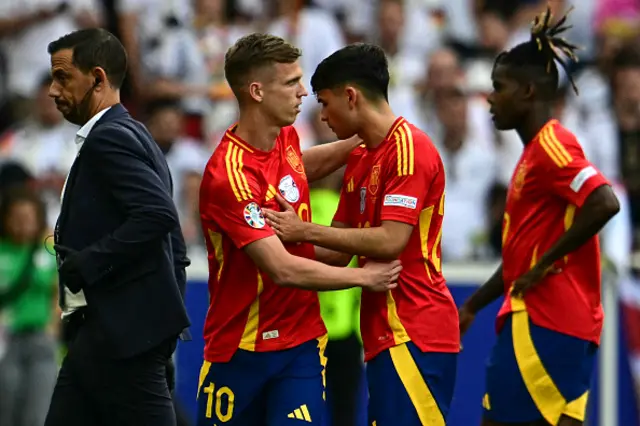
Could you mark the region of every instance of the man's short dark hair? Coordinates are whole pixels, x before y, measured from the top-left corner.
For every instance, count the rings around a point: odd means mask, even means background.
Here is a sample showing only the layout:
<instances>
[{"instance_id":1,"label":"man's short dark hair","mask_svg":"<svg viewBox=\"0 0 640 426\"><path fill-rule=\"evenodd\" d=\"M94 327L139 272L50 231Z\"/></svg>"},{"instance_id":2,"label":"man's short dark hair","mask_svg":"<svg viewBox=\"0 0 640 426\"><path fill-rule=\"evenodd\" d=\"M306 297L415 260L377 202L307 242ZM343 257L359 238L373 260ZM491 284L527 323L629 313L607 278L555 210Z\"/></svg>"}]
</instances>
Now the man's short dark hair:
<instances>
[{"instance_id":1,"label":"man's short dark hair","mask_svg":"<svg viewBox=\"0 0 640 426\"><path fill-rule=\"evenodd\" d=\"M145 114L147 118L149 118L161 111L170 110L182 112L182 108L178 100L167 98L160 98L153 101L147 103L145 110Z\"/></svg>"},{"instance_id":2,"label":"man's short dark hair","mask_svg":"<svg viewBox=\"0 0 640 426\"><path fill-rule=\"evenodd\" d=\"M108 30L97 28L85 29L70 33L52 42L48 46L48 53L51 55L65 49L72 49L73 53L72 60L74 65L84 73L90 72L93 68L98 67L103 68L112 87L118 89L121 87L127 71L127 57L125 49L121 42L112 34Z\"/></svg>"},{"instance_id":3,"label":"man's short dark hair","mask_svg":"<svg viewBox=\"0 0 640 426\"><path fill-rule=\"evenodd\" d=\"M242 88L250 77L251 73L263 67L277 63L283 63L290 64L295 62L301 55L301 50L279 37L269 34L253 33L241 38L226 52L224 69L226 78L234 94L238 97Z\"/></svg>"},{"instance_id":4,"label":"man's short dark hair","mask_svg":"<svg viewBox=\"0 0 640 426\"><path fill-rule=\"evenodd\" d=\"M382 48L373 44L363 43L356 43L347 46L333 53L319 64L311 79L311 86L314 93L327 89L332 89L349 84L356 86L370 99L378 99L383 98L388 101L389 72L387 58Z\"/></svg>"}]
</instances>

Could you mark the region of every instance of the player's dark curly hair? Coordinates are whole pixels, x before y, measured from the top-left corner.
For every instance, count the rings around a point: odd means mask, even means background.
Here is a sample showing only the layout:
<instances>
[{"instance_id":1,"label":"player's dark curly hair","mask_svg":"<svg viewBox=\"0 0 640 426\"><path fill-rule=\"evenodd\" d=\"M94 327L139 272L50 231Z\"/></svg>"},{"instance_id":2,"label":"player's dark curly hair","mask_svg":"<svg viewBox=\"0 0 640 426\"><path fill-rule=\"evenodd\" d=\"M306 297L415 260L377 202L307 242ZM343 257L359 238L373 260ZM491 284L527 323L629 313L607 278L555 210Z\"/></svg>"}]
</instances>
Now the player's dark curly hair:
<instances>
[{"instance_id":1,"label":"player's dark curly hair","mask_svg":"<svg viewBox=\"0 0 640 426\"><path fill-rule=\"evenodd\" d=\"M510 50L501 53L495 60L494 68L498 65L506 65L518 69L524 81L533 81L551 94L557 90L558 84L558 71L555 61L559 63L567 74L574 91L578 94L578 89L569 71L568 60L578 61L575 52L579 48L559 35L572 27L571 25L565 25L569 14L573 8L569 9L562 18L554 24L551 23L552 17L551 9L548 7L543 13L536 17L531 28L531 37L528 41L518 45Z\"/></svg>"},{"instance_id":2,"label":"player's dark curly hair","mask_svg":"<svg viewBox=\"0 0 640 426\"><path fill-rule=\"evenodd\" d=\"M365 43L354 43L335 52L323 60L318 66L311 79L311 86L314 93L327 89L333 89L348 84L352 84L362 90L366 97L373 100L383 98L388 101L389 72L387 58L382 48L376 45Z\"/></svg>"}]
</instances>

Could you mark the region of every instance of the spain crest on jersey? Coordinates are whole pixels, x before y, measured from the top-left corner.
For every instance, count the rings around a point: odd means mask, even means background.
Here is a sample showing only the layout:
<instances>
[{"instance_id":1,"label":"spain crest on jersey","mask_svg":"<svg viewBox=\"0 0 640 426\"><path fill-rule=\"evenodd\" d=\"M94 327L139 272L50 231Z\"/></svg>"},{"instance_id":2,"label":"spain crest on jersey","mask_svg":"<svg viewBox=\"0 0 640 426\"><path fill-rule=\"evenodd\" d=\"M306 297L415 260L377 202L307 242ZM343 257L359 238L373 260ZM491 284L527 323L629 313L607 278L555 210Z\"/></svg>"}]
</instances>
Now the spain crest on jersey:
<instances>
[{"instance_id":1,"label":"spain crest on jersey","mask_svg":"<svg viewBox=\"0 0 640 426\"><path fill-rule=\"evenodd\" d=\"M527 172L527 164L523 161L518 167L514 175L512 185L512 189L515 196L519 198L523 188L524 188Z\"/></svg>"},{"instance_id":2,"label":"spain crest on jersey","mask_svg":"<svg viewBox=\"0 0 640 426\"><path fill-rule=\"evenodd\" d=\"M380 165L374 165L371 171L368 188L371 194L375 196L378 191L379 187L380 173Z\"/></svg>"},{"instance_id":3,"label":"spain crest on jersey","mask_svg":"<svg viewBox=\"0 0 640 426\"><path fill-rule=\"evenodd\" d=\"M292 169L298 173L303 174L304 172L304 167L302 162L300 158L292 146L289 145L286 150L286 158Z\"/></svg>"}]
</instances>

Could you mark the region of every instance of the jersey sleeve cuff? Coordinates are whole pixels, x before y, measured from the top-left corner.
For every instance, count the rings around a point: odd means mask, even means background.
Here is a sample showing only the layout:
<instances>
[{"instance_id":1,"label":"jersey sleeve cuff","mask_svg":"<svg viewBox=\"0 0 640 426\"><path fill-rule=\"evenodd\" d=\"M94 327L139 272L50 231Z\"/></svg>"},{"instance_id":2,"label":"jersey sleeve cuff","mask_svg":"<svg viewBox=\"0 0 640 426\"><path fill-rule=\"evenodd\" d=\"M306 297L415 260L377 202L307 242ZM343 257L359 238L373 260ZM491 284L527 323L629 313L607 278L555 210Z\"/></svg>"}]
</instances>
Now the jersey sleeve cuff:
<instances>
[{"instance_id":1,"label":"jersey sleeve cuff","mask_svg":"<svg viewBox=\"0 0 640 426\"><path fill-rule=\"evenodd\" d=\"M418 215L413 215L401 214L393 212L381 213L381 221L394 221L404 223L409 225L414 226L418 223Z\"/></svg>"},{"instance_id":2,"label":"jersey sleeve cuff","mask_svg":"<svg viewBox=\"0 0 640 426\"><path fill-rule=\"evenodd\" d=\"M256 241L275 235L275 232L270 228L262 230L261 232L256 232L250 235L243 238L231 238L238 249L242 249L248 245Z\"/></svg>"},{"instance_id":3,"label":"jersey sleeve cuff","mask_svg":"<svg viewBox=\"0 0 640 426\"><path fill-rule=\"evenodd\" d=\"M585 183L581 190L577 193L573 203L579 208L582 207L588 196L595 190L601 186L606 185L610 185L609 181L603 176L599 174Z\"/></svg>"}]
</instances>

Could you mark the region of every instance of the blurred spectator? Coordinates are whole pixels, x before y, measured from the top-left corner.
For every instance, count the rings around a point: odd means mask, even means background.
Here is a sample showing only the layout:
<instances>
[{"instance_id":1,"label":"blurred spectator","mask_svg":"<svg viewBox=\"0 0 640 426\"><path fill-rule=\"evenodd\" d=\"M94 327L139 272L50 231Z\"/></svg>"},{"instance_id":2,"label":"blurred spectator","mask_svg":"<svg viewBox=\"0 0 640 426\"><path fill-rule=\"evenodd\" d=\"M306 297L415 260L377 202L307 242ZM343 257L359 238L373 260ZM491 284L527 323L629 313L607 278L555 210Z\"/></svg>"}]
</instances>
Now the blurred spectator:
<instances>
[{"instance_id":1,"label":"blurred spectator","mask_svg":"<svg viewBox=\"0 0 640 426\"><path fill-rule=\"evenodd\" d=\"M200 138L202 134L201 120L206 110L210 91L207 72L202 54L198 47L198 42L192 25L194 17L191 3L187 1L153 0L121 0L117 5L117 13L122 41L129 55L129 75L136 105L131 105L134 109L149 101L157 99L171 98L181 102L183 108L192 120L188 129L191 136Z\"/></svg>"},{"instance_id":2,"label":"blurred spectator","mask_svg":"<svg viewBox=\"0 0 640 426\"><path fill-rule=\"evenodd\" d=\"M199 47L204 59L210 86L209 96L212 102L208 107L204 119L204 136L206 141L219 141L222 135L233 121L237 119L237 108L236 101L225 78L224 67L224 60L226 52L236 40L250 32L252 27L239 22L239 15L237 10L229 8L230 2L223 0L195 0L195 6L196 10L195 29Z\"/></svg>"},{"instance_id":3,"label":"blurred spectator","mask_svg":"<svg viewBox=\"0 0 640 426\"><path fill-rule=\"evenodd\" d=\"M55 257L45 250L43 243L46 226L44 204L36 195L20 187L4 195L0 204L0 326L6 325L8 332L6 351L0 361L0 426L40 426L44 423L57 374L56 343L51 331L58 328L58 312L54 306L57 300L57 273Z\"/></svg>"},{"instance_id":4,"label":"blurred spectator","mask_svg":"<svg viewBox=\"0 0 640 426\"><path fill-rule=\"evenodd\" d=\"M390 76L389 91L389 102L397 113L411 122L415 122L418 118L418 114L413 103L413 98L416 85L425 72L425 59L420 55L416 55L414 50L402 43L401 37L405 24L406 13L402 0L382 0L379 5L378 14L378 24L379 32L377 42L384 50L388 59Z\"/></svg>"},{"instance_id":5,"label":"blurred spectator","mask_svg":"<svg viewBox=\"0 0 640 426\"><path fill-rule=\"evenodd\" d=\"M614 61L615 67L613 80L614 84L614 107L618 131L617 139L619 150L619 155L622 180L629 195L631 216L636 240L640 239L640 50L637 44L633 43L621 50Z\"/></svg>"},{"instance_id":6,"label":"blurred spectator","mask_svg":"<svg viewBox=\"0 0 640 426\"><path fill-rule=\"evenodd\" d=\"M312 6L308 0L275 0L276 6L276 18L266 27L266 32L282 37L301 49L303 53L300 62L302 69L304 86L310 91L310 79L316 67L321 61L332 53L345 45L345 40L335 16L322 9ZM313 144L309 127L317 108L317 102L314 96L303 97L302 109L295 126L300 129L301 143L304 149Z\"/></svg>"},{"instance_id":7,"label":"blurred spectator","mask_svg":"<svg viewBox=\"0 0 640 426\"><path fill-rule=\"evenodd\" d=\"M29 102L37 89L42 75L49 71L50 65L47 48L49 42L77 29L97 26L101 24L102 12L101 3L97 0L22 0L18 1L4 0L0 2L0 44L7 62L7 90L12 104L11 111L16 121L27 115Z\"/></svg>"},{"instance_id":8,"label":"blurred spectator","mask_svg":"<svg viewBox=\"0 0 640 426\"><path fill-rule=\"evenodd\" d=\"M48 95L51 78L48 73L40 81L31 104L30 112L24 122L17 124L5 134L0 136L0 161L12 160L20 162L36 179L47 206L47 217L49 226L53 226L59 212L61 191L67 174L76 156L75 135L77 127L64 120L62 115L57 109L53 100Z\"/></svg>"},{"instance_id":9,"label":"blurred spectator","mask_svg":"<svg viewBox=\"0 0 640 426\"><path fill-rule=\"evenodd\" d=\"M457 87L464 77L459 58L456 52L449 48L443 48L434 52L428 59L428 65L424 79L417 85L416 98L416 109L419 114L419 119L415 121L419 127L430 135L441 132L441 126L435 111L434 96L438 91Z\"/></svg>"},{"instance_id":10,"label":"blurred spectator","mask_svg":"<svg viewBox=\"0 0 640 426\"><path fill-rule=\"evenodd\" d=\"M197 244L201 239L198 205L199 201L199 188L203 172L210 155L202 146L199 141L184 136L184 114L178 104L172 101L156 101L148 106L146 125L154 139L165 155L173 181L173 195L179 214L183 231L187 245Z\"/></svg>"},{"instance_id":11,"label":"blurred spectator","mask_svg":"<svg viewBox=\"0 0 640 426\"><path fill-rule=\"evenodd\" d=\"M26 169L23 165L15 161L6 161L0 163L0 201L3 193L5 193L15 186L26 187L32 188L36 185L33 177Z\"/></svg>"},{"instance_id":12,"label":"blurred spectator","mask_svg":"<svg viewBox=\"0 0 640 426\"><path fill-rule=\"evenodd\" d=\"M444 164L446 175L445 215L443 223L442 258L447 261L458 261L475 257L477 250L476 242L484 233L487 221L484 206L487 192L496 178L497 158L491 140L477 139L478 134L471 131L468 118L470 106L467 95L460 88L440 89L436 94L435 100L437 117L442 125L441 132L433 134L435 143L438 148Z\"/></svg>"}]
</instances>

